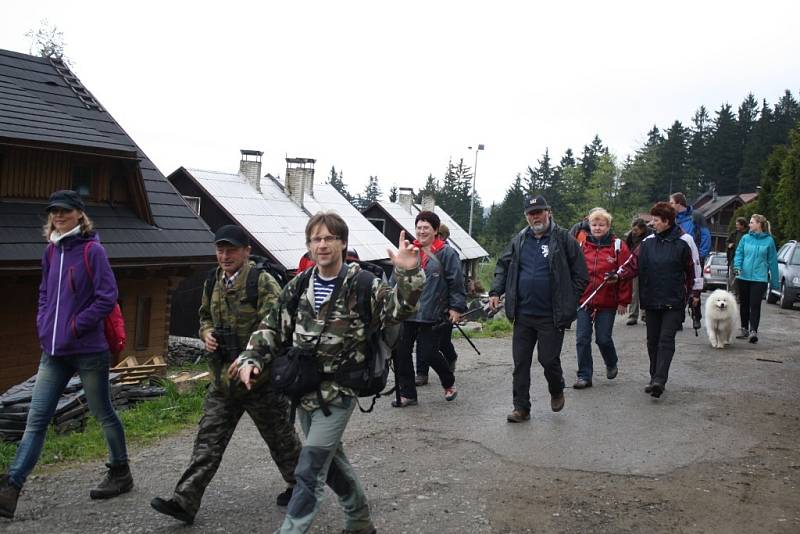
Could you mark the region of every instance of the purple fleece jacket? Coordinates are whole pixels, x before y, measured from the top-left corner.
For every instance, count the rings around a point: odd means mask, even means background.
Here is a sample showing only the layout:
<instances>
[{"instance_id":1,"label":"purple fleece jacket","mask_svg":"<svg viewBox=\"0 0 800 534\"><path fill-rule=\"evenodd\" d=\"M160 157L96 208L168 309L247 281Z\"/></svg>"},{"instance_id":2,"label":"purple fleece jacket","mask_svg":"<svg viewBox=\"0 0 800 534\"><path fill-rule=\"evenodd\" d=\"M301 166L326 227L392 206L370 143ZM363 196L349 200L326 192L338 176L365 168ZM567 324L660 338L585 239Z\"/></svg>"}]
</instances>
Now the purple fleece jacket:
<instances>
[{"instance_id":1,"label":"purple fleece jacket","mask_svg":"<svg viewBox=\"0 0 800 534\"><path fill-rule=\"evenodd\" d=\"M118 294L117 284L106 253L95 233L66 237L57 244L48 244L42 259L42 278L39 289L39 300L37 318L37 330L42 349L53 357L86 354L108 350L104 329L104 320L112 310L116 302ZM90 243L86 252L89 266L93 275L88 274L84 257L84 247Z\"/></svg>"}]
</instances>

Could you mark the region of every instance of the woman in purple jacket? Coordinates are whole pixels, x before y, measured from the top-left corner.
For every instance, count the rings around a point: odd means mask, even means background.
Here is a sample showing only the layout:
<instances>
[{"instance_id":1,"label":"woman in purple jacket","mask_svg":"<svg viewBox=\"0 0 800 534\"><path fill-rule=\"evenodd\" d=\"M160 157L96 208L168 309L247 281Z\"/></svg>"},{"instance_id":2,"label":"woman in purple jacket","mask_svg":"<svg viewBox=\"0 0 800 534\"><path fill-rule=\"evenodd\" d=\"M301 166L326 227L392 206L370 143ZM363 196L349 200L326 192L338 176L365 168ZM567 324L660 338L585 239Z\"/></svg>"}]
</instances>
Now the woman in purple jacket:
<instances>
[{"instance_id":1,"label":"woman in purple jacket","mask_svg":"<svg viewBox=\"0 0 800 534\"><path fill-rule=\"evenodd\" d=\"M43 255L37 319L37 327L42 353L24 434L8 473L0 478L0 516L13 517L19 492L38 460L43 446L48 425L54 414L59 399L71 377L77 372L83 385L90 410L103 429L110 450L109 470L105 478L90 494L91 499L105 499L130 491L133 481L129 468L123 427L111 403L109 384L109 350L104 331L104 320L116 303L118 292L116 282L105 251L92 229L92 223L84 211L84 205L79 195L72 190L53 192L47 205L48 218L43 231L49 243Z\"/></svg>"}]
</instances>

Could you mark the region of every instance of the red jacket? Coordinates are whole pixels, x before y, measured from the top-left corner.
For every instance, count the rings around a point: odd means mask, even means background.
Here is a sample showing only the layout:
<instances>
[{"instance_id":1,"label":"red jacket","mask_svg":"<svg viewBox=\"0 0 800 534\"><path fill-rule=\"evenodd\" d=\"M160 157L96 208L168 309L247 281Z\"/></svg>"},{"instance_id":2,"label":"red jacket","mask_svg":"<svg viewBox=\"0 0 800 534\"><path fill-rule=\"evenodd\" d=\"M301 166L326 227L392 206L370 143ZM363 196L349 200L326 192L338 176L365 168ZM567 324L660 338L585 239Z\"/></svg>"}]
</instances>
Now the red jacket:
<instances>
[{"instance_id":1,"label":"red jacket","mask_svg":"<svg viewBox=\"0 0 800 534\"><path fill-rule=\"evenodd\" d=\"M618 267L627 261L630 256L630 252L624 240L619 240L619 251L616 250L616 236L611 235L610 242L599 245L588 239L581 245L583 251L589 275L589 282L580 299L580 305L602 284L606 273L616 271ZM616 309L618 305L628 305L631 301L631 281L625 281L615 284L605 284L586 306L588 310L600 309L601 310Z\"/></svg>"}]
</instances>

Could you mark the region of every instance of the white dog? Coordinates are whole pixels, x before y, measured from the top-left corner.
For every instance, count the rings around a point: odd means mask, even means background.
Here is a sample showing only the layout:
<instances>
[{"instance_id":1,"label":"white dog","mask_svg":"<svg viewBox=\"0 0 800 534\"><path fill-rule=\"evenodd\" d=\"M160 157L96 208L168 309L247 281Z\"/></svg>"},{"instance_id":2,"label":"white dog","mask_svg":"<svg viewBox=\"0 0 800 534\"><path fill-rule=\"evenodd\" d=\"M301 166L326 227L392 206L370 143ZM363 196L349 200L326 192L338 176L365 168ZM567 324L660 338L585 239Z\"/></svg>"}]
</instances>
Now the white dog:
<instances>
[{"instance_id":1,"label":"white dog","mask_svg":"<svg viewBox=\"0 0 800 534\"><path fill-rule=\"evenodd\" d=\"M734 322L738 316L738 306L735 297L730 292L720 289L716 289L708 298L705 304L705 319L707 334L712 347L720 349L731 343L734 330Z\"/></svg>"}]
</instances>

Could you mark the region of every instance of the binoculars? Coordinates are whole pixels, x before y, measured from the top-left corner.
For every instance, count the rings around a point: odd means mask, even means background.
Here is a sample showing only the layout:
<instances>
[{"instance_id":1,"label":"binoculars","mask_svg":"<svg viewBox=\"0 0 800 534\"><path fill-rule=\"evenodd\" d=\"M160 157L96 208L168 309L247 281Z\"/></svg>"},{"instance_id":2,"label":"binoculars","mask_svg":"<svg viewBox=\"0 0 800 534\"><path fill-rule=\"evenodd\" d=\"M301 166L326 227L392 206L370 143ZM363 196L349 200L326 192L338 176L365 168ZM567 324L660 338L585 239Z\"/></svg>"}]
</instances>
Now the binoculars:
<instances>
[{"instance_id":1,"label":"binoculars","mask_svg":"<svg viewBox=\"0 0 800 534\"><path fill-rule=\"evenodd\" d=\"M225 362L230 362L236 359L240 353L239 346L238 337L235 331L229 327L215 325L213 334L218 344L216 352Z\"/></svg>"}]
</instances>

